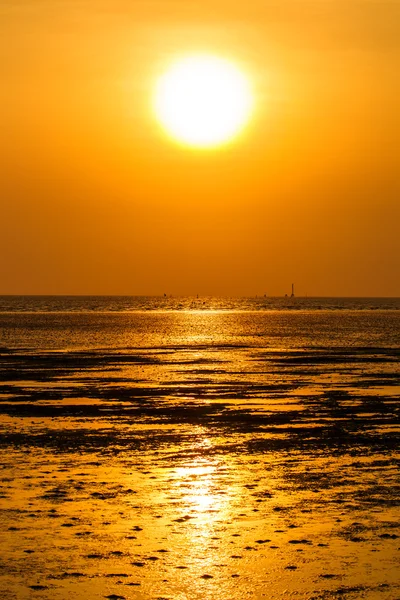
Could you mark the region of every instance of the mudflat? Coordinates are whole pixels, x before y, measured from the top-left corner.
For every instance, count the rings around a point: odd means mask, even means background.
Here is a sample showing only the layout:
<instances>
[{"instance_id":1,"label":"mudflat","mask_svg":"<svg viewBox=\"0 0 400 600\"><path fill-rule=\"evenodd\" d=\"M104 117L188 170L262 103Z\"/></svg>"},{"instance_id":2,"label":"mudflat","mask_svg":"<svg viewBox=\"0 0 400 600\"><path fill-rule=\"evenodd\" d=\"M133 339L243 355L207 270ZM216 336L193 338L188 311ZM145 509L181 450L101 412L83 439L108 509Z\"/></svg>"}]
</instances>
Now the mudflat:
<instances>
[{"instance_id":1,"label":"mudflat","mask_svg":"<svg viewBox=\"0 0 400 600\"><path fill-rule=\"evenodd\" d=\"M400 597L399 557L399 350L393 345L369 344L345 343L324 344L329 333L312 344L304 344L304 331L296 341L283 337L281 315L275 345L257 333L246 315L243 330L222 339L203 329L208 316L202 315L197 327L187 329L188 341L184 343L181 325L179 343L170 336L166 343L148 344L160 331L160 317L154 318L157 325L141 344L85 347L70 342L66 348L43 347L5 347L1 350L0 431L1 436L0 507L1 548L0 581L3 599L138 599L345 598L394 599Z\"/></svg>"}]
</instances>

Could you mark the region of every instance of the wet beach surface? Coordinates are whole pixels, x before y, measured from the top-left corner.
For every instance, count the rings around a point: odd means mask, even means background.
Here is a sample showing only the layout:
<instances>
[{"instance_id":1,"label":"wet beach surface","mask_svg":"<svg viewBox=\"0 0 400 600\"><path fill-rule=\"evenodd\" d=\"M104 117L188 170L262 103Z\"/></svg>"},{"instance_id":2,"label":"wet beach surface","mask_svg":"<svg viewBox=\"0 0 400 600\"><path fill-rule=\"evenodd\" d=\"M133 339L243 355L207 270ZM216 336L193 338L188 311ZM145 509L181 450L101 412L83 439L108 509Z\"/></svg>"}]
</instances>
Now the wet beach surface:
<instances>
[{"instance_id":1,"label":"wet beach surface","mask_svg":"<svg viewBox=\"0 0 400 600\"><path fill-rule=\"evenodd\" d=\"M0 368L0 534L0 587L3 599L123 598L127 599L336 598L400 599L399 448L400 380L397 313L368 315L271 315L267 319L262 315L132 315L123 319L76 315L22 315L17 323L4 316Z\"/></svg>"}]
</instances>

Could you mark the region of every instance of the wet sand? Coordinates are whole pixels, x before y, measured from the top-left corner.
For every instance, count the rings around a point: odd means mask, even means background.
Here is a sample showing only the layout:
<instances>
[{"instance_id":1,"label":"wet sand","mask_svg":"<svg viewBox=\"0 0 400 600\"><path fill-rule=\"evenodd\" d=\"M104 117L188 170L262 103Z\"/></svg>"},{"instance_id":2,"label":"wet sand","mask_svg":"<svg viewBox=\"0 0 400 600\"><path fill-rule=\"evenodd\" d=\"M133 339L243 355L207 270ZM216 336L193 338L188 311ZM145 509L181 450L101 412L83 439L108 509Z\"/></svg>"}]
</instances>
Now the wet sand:
<instances>
[{"instance_id":1,"label":"wet sand","mask_svg":"<svg viewBox=\"0 0 400 600\"><path fill-rule=\"evenodd\" d=\"M244 344L201 345L53 352L3 349L1 354L0 425L1 440L0 503L1 552L0 573L1 599L56 599L78 598L141 599L322 598L400 599L399 452L399 353L395 349L361 347L269 350Z\"/></svg>"}]
</instances>

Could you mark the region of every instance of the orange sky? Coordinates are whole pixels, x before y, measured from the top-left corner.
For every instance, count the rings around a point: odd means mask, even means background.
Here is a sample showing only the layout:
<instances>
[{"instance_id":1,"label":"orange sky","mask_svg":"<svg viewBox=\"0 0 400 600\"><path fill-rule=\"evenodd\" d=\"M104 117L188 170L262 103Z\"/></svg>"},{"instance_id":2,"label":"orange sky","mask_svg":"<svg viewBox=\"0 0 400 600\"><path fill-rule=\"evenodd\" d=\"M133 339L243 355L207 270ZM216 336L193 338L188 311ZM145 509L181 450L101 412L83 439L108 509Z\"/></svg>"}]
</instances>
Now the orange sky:
<instances>
[{"instance_id":1,"label":"orange sky","mask_svg":"<svg viewBox=\"0 0 400 600\"><path fill-rule=\"evenodd\" d=\"M400 88L400 2L396 0L197 0L3 0L0 6L1 167L0 294L162 294L284 295L295 281L298 295L338 295L400 296L400 121L398 103ZM225 148L204 151L187 149L171 142L158 126L151 111L151 98L157 77L174 58L197 51L220 54L235 62L254 82L256 111L246 132Z\"/></svg>"}]
</instances>

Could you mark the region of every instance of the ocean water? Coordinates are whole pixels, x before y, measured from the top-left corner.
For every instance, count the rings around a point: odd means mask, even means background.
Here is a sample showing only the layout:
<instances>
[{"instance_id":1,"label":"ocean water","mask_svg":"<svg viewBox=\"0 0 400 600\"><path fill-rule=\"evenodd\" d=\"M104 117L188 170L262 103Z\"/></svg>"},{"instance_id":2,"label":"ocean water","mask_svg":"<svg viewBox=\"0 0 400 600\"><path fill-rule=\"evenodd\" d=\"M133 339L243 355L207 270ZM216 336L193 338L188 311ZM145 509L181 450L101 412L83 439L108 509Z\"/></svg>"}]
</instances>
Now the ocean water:
<instances>
[{"instance_id":1,"label":"ocean water","mask_svg":"<svg viewBox=\"0 0 400 600\"><path fill-rule=\"evenodd\" d=\"M358 345L388 347L398 347L400 338L399 318L400 312L400 299L344 298L200 298L61 296L0 296L0 344L8 348L24 347L32 349L65 350L69 348L89 348L160 347L186 344L189 348L201 344L216 346L223 344L240 344L268 348L296 348Z\"/></svg>"},{"instance_id":2,"label":"ocean water","mask_svg":"<svg viewBox=\"0 0 400 600\"><path fill-rule=\"evenodd\" d=\"M175 297L166 296L0 296L0 312L126 312L149 311L279 311L296 310L300 311L329 310L400 310L400 298L346 298L270 297Z\"/></svg>"},{"instance_id":3,"label":"ocean water","mask_svg":"<svg viewBox=\"0 0 400 600\"><path fill-rule=\"evenodd\" d=\"M3 599L130 598L146 599L339 598L399 599L400 591L399 569L400 299L310 298L33 297L4 296L0 298L0 536L0 588Z\"/></svg>"}]
</instances>

